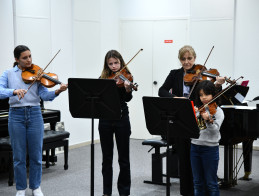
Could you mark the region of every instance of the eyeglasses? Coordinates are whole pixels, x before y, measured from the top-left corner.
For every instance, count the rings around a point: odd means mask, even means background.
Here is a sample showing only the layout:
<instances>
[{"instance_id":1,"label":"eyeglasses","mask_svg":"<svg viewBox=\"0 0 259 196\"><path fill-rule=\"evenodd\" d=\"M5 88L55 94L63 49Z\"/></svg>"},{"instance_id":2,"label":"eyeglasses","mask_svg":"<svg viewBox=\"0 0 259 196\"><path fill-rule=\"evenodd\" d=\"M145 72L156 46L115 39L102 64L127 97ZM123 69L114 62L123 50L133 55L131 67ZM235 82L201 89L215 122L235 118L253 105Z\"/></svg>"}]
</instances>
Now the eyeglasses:
<instances>
[{"instance_id":1,"label":"eyeglasses","mask_svg":"<svg viewBox=\"0 0 259 196\"><path fill-rule=\"evenodd\" d=\"M184 61L187 59L189 61L190 61L194 58L192 57L188 57L186 58L184 57L179 60Z\"/></svg>"}]
</instances>

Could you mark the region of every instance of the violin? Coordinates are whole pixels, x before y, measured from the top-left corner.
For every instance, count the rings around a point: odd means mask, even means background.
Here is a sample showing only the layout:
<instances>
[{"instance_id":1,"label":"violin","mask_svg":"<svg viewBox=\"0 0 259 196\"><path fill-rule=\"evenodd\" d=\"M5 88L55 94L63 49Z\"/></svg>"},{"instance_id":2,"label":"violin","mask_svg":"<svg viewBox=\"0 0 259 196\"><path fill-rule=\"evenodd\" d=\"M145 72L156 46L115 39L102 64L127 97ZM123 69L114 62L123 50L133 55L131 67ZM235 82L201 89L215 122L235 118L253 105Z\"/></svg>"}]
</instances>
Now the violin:
<instances>
[{"instance_id":1,"label":"violin","mask_svg":"<svg viewBox=\"0 0 259 196\"><path fill-rule=\"evenodd\" d=\"M203 130L207 128L207 126L205 120L202 115L205 111L206 112L209 114L209 120L208 118L207 122L212 123L214 122L213 118L212 118L214 114L215 114L217 110L216 111L217 106L216 102L213 102L209 104L205 104L198 108L199 115L196 118L197 123L200 130Z\"/></svg>"},{"instance_id":2,"label":"violin","mask_svg":"<svg viewBox=\"0 0 259 196\"><path fill-rule=\"evenodd\" d=\"M124 87L124 83L125 81L129 82L130 86L130 88L136 91L138 90L138 84L136 83L133 84L133 78L132 74L126 69L124 69L121 71L116 73L112 73L108 78L108 79L112 79L116 80L116 83L118 87Z\"/></svg>"},{"instance_id":3,"label":"violin","mask_svg":"<svg viewBox=\"0 0 259 196\"><path fill-rule=\"evenodd\" d=\"M61 84L62 83L58 80L58 76L56 74L52 73L47 73L43 72L43 70L37 65L32 64L31 67L27 68L23 68L22 71L22 77L23 81L27 84L34 82L35 80L39 82L44 86L48 88L52 88L53 87L57 84Z\"/></svg>"},{"instance_id":4,"label":"violin","mask_svg":"<svg viewBox=\"0 0 259 196\"><path fill-rule=\"evenodd\" d=\"M204 64L204 66L201 65L197 66L197 68L195 69L197 69L194 73L196 74L193 78L192 75L190 77L186 76L187 74L186 75L185 74L186 78L187 83L190 82L188 83L192 85L192 87L189 94L187 98L189 99L194 89L200 78L202 78L201 75L202 72L206 70L206 69L205 65L211 53L214 48L214 46L213 46ZM195 68L196 66L194 66L194 70Z\"/></svg>"},{"instance_id":5,"label":"violin","mask_svg":"<svg viewBox=\"0 0 259 196\"><path fill-rule=\"evenodd\" d=\"M186 85L192 85L197 81L207 80L207 76L210 77L212 82L216 82L215 81L216 76L219 76L219 71L218 73L217 69L211 69L207 70L205 66L198 64L196 66L195 64L191 70L188 70L183 79ZM214 76L212 77L211 77L208 75L202 74L204 73L208 73L212 75Z\"/></svg>"},{"instance_id":6,"label":"violin","mask_svg":"<svg viewBox=\"0 0 259 196\"><path fill-rule=\"evenodd\" d=\"M217 111L216 108L218 107L216 102L211 102L213 103L202 105L204 106L199 107L198 111L199 111L201 115L203 113L206 112L209 114L209 122L212 123L213 123L213 121L212 117L216 112Z\"/></svg>"},{"instance_id":7,"label":"violin","mask_svg":"<svg viewBox=\"0 0 259 196\"><path fill-rule=\"evenodd\" d=\"M138 55L140 51L143 51L143 49L140 49L130 60L121 70L115 73L112 73L111 76L108 77L108 79L112 79L116 80L116 83L118 87L124 87L124 83L125 81L129 82L131 89L135 90L136 91L137 91L138 85L137 83L132 84L133 80L133 77L129 71L127 67L130 62Z\"/></svg>"}]
</instances>

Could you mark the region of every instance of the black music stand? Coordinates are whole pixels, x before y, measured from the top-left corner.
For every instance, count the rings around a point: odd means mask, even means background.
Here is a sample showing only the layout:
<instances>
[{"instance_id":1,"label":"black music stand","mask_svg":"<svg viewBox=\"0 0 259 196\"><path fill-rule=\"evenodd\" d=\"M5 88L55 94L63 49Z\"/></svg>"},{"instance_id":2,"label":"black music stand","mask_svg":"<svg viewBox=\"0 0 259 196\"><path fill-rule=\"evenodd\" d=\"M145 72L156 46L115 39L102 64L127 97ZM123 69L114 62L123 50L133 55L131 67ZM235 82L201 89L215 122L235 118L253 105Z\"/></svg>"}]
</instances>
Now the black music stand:
<instances>
[{"instance_id":1,"label":"black music stand","mask_svg":"<svg viewBox=\"0 0 259 196\"><path fill-rule=\"evenodd\" d=\"M101 79L93 79L73 78L69 78L68 81L69 103L69 109L72 117L77 118L92 118L92 128L91 151L91 196L95 195L94 194L94 119L100 119L115 120L120 119L121 112L119 95L117 89L115 80Z\"/></svg>"},{"instance_id":2,"label":"black music stand","mask_svg":"<svg viewBox=\"0 0 259 196\"><path fill-rule=\"evenodd\" d=\"M234 86L223 94L221 100L220 99L221 105L242 105L242 99L244 99L248 93L249 87L244 86L240 85L236 85Z\"/></svg>"},{"instance_id":3,"label":"black music stand","mask_svg":"<svg viewBox=\"0 0 259 196\"><path fill-rule=\"evenodd\" d=\"M192 106L190 100L186 99L176 98L152 97L143 97L144 111L145 112L146 126L151 135L167 135L167 145L166 178L166 195L169 196L170 194L170 178L168 173L169 161L169 137L192 138L199 138L199 129L197 124Z\"/></svg>"}]
</instances>

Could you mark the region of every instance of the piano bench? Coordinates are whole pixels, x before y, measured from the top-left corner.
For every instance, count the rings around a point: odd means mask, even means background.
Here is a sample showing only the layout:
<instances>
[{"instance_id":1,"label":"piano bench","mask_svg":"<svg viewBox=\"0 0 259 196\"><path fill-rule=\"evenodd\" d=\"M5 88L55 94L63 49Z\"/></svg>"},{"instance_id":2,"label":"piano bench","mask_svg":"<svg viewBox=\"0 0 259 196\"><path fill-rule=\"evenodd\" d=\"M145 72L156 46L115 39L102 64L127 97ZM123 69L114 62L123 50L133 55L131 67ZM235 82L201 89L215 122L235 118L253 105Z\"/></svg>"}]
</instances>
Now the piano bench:
<instances>
[{"instance_id":1,"label":"piano bench","mask_svg":"<svg viewBox=\"0 0 259 196\"><path fill-rule=\"evenodd\" d=\"M147 152L150 152L153 148L155 149L155 153L152 154L152 180L150 181L146 181L145 179L144 183L154 184L161 185L165 185L167 184L163 183L163 158L166 157L166 152L160 153L160 148L162 147L166 147L167 145L167 141L162 139L160 140L151 139L147 139L142 142L142 145L150 145L151 147L151 149Z\"/></svg>"},{"instance_id":2,"label":"piano bench","mask_svg":"<svg viewBox=\"0 0 259 196\"><path fill-rule=\"evenodd\" d=\"M0 140L0 152L4 152L8 153L8 168L9 174L8 185L11 186L13 185L13 159L11 143L9 136L5 137L1 137Z\"/></svg>"},{"instance_id":3,"label":"piano bench","mask_svg":"<svg viewBox=\"0 0 259 196\"><path fill-rule=\"evenodd\" d=\"M43 157L43 161L45 157L46 164L46 168L48 168L50 164L49 163L51 158L52 158L51 162L56 162L55 149L56 148L60 147L64 147L64 169L67 170L68 168L68 146L69 142L67 138L69 138L70 134L69 132L65 131L60 131L46 130L44 131L43 144L43 150L47 151L46 152L46 155L47 156ZM51 149L51 157L49 152Z\"/></svg>"},{"instance_id":4,"label":"piano bench","mask_svg":"<svg viewBox=\"0 0 259 196\"><path fill-rule=\"evenodd\" d=\"M60 131L46 130L44 131L43 144L43 148L46 152L46 166L48 169L49 165L49 158L50 158L49 154L49 150L53 150L55 153L55 148L64 146L64 169L67 170L68 168L68 146L69 142L67 138L69 138L70 134L69 132L65 131ZM13 185L14 172L13 169L13 157L12 153L11 142L9 136L8 137L0 138L0 152L4 152L4 151L8 152L9 156L8 157L8 166L9 174L8 185L11 186Z\"/></svg>"}]
</instances>

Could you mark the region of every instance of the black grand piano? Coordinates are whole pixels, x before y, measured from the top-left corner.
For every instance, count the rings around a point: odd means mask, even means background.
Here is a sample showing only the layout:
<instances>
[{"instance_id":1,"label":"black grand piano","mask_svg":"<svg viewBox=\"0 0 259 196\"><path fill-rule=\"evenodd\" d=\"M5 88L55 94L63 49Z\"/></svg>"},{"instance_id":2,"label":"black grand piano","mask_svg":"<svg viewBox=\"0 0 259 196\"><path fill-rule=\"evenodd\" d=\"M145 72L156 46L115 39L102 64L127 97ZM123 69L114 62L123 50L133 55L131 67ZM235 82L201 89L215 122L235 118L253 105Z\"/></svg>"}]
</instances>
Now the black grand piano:
<instances>
[{"instance_id":1,"label":"black grand piano","mask_svg":"<svg viewBox=\"0 0 259 196\"><path fill-rule=\"evenodd\" d=\"M1 100L0 98L0 137L3 137L8 136L8 117L9 105L8 103L9 99L5 99ZM56 123L59 122L60 122L60 111L58 110L45 109L43 101L41 101L42 114L44 122L45 123L50 123L50 126L51 130L55 130Z\"/></svg>"},{"instance_id":2,"label":"black grand piano","mask_svg":"<svg viewBox=\"0 0 259 196\"><path fill-rule=\"evenodd\" d=\"M251 141L256 140L259 136L259 110L254 107L254 108L246 106L243 104L241 104L239 100L235 98L238 93L244 97L245 97L248 91L249 87L239 86L235 86L229 93L224 96L223 103L224 105L220 107L223 109L225 117L220 129L221 135L220 145L224 145L224 178L221 184L222 188L227 188L233 186L238 182L236 177L237 173L237 166L235 162L235 153L233 153L236 144L246 141Z\"/></svg>"}]
</instances>

